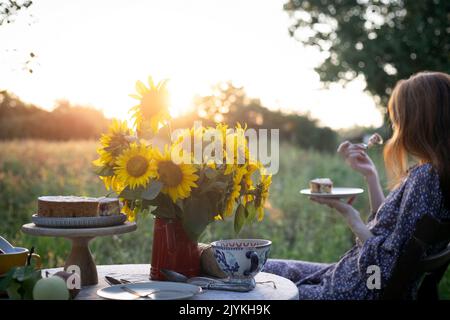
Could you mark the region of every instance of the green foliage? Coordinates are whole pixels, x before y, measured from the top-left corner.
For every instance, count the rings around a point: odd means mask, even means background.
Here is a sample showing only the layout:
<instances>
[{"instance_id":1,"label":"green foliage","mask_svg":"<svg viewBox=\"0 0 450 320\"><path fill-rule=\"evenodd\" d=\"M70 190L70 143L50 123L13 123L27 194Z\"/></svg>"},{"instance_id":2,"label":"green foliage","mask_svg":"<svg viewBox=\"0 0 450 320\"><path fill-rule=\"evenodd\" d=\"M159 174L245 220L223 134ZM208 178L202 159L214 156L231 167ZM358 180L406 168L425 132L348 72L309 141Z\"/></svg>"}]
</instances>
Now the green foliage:
<instances>
[{"instance_id":1,"label":"green foliage","mask_svg":"<svg viewBox=\"0 0 450 320\"><path fill-rule=\"evenodd\" d=\"M33 300L33 290L34 286L38 280L42 278L40 270L36 270L36 267L33 265L28 265L26 266L13 268L7 272L5 276L1 279L0 284L0 290L7 292L10 299L19 300Z\"/></svg>"},{"instance_id":2,"label":"green foliage","mask_svg":"<svg viewBox=\"0 0 450 320\"><path fill-rule=\"evenodd\" d=\"M318 47L322 51L328 53L326 60L316 69L322 81L326 83L341 81L349 81L360 75L364 76L367 82L367 90L377 98L379 104L386 105L387 99L397 81L406 78L419 71L432 70L450 73L450 33L449 24L450 0L431 0L421 1L413 0L387 1L373 0L289 0L283 7L289 12L294 21L289 30L291 35L306 45Z\"/></svg>"}]
</instances>

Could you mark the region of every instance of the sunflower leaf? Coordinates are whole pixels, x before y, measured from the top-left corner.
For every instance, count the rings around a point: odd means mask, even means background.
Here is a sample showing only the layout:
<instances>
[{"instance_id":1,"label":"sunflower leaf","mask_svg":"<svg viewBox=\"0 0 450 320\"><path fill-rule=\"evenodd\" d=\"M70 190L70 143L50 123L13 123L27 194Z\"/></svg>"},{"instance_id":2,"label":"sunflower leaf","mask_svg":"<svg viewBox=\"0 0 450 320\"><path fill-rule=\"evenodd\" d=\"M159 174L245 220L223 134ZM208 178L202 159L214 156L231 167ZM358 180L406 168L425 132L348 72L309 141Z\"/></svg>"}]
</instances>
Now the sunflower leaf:
<instances>
[{"instance_id":1,"label":"sunflower leaf","mask_svg":"<svg viewBox=\"0 0 450 320\"><path fill-rule=\"evenodd\" d=\"M192 196L189 200L185 202L184 211L182 216L182 220L183 226L185 230L189 237L193 240L197 240L204 231L207 226L210 222L214 221L212 213L214 209L210 200L208 197L200 197Z\"/></svg>"},{"instance_id":2,"label":"sunflower leaf","mask_svg":"<svg viewBox=\"0 0 450 320\"><path fill-rule=\"evenodd\" d=\"M128 186L120 193L119 197L122 198L129 200L135 200L140 199L143 192L144 191L143 188L139 187L139 188L132 189Z\"/></svg>"},{"instance_id":3,"label":"sunflower leaf","mask_svg":"<svg viewBox=\"0 0 450 320\"><path fill-rule=\"evenodd\" d=\"M175 212L170 209L170 208L162 206L157 206L151 213L156 216L161 218L170 219L174 219L176 216Z\"/></svg>"},{"instance_id":4,"label":"sunflower leaf","mask_svg":"<svg viewBox=\"0 0 450 320\"><path fill-rule=\"evenodd\" d=\"M246 208L247 214L247 218L246 222L247 224L251 224L255 221L256 215L257 213L256 208L253 202L249 202L251 203L247 203Z\"/></svg>"},{"instance_id":5,"label":"sunflower leaf","mask_svg":"<svg viewBox=\"0 0 450 320\"><path fill-rule=\"evenodd\" d=\"M151 205L156 207L151 213L156 216L163 218L172 219L180 215L180 208L175 204L172 201L168 196L162 193L159 193L154 200L143 200L143 206L147 206Z\"/></svg>"},{"instance_id":6,"label":"sunflower leaf","mask_svg":"<svg viewBox=\"0 0 450 320\"><path fill-rule=\"evenodd\" d=\"M152 200L156 198L160 192L163 186L163 183L159 181L152 181L147 189L143 191L141 195L143 199L148 200Z\"/></svg>"},{"instance_id":7,"label":"sunflower leaf","mask_svg":"<svg viewBox=\"0 0 450 320\"><path fill-rule=\"evenodd\" d=\"M240 232L246 221L246 217L245 208L242 204L239 204L237 209L236 212L234 222L234 230L237 235Z\"/></svg>"},{"instance_id":8,"label":"sunflower leaf","mask_svg":"<svg viewBox=\"0 0 450 320\"><path fill-rule=\"evenodd\" d=\"M107 166L103 166L101 167L96 167L94 170L95 174L97 174L99 176L112 176L114 175L114 171L111 167Z\"/></svg>"}]
</instances>

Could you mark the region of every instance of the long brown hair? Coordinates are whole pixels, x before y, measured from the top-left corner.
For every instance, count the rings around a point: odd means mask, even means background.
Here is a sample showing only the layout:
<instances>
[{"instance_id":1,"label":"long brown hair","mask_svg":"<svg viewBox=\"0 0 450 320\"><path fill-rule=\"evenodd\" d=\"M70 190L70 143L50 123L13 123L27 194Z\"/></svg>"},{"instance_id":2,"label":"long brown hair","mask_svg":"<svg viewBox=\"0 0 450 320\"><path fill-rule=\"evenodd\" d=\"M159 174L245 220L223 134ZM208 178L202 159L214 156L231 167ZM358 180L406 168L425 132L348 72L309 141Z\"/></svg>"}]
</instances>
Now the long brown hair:
<instances>
[{"instance_id":1,"label":"long brown hair","mask_svg":"<svg viewBox=\"0 0 450 320\"><path fill-rule=\"evenodd\" d=\"M398 82L389 100L388 110L394 133L384 149L384 157L388 175L391 181L391 186L397 185L407 173L409 162L409 155L415 158L421 163L430 163L439 175L441 189L448 208L450 203L450 76L444 73L436 72L420 72L407 79Z\"/></svg>"}]
</instances>

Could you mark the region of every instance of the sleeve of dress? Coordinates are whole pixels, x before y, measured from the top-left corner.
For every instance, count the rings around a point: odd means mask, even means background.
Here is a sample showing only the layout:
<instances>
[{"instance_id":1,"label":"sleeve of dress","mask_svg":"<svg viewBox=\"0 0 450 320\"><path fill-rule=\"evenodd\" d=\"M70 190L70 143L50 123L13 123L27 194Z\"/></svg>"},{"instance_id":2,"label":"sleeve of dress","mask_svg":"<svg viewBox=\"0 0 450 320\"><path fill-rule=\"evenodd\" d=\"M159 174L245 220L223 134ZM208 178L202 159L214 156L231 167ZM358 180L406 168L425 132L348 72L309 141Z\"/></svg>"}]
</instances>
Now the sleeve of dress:
<instances>
[{"instance_id":1,"label":"sleeve of dress","mask_svg":"<svg viewBox=\"0 0 450 320\"><path fill-rule=\"evenodd\" d=\"M366 240L360 249L358 260L359 272L364 275L369 276L368 269L371 266L376 266L380 268L382 283L390 277L397 259L414 232L416 224L421 217L427 214L434 215L439 211L441 199L438 176L431 169L429 165L423 165L412 171L404 183L402 196L398 199L391 199L391 203L385 203L383 210L388 210L384 212L383 216L372 231L373 237Z\"/></svg>"}]
</instances>

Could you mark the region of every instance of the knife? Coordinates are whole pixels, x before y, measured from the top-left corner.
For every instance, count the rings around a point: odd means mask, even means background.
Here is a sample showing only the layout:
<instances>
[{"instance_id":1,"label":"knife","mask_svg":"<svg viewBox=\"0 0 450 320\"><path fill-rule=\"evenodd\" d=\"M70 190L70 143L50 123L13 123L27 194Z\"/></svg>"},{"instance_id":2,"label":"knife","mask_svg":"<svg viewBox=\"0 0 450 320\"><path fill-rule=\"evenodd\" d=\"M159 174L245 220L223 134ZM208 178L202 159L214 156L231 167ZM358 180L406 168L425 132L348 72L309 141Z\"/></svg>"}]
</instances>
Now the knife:
<instances>
[{"instance_id":1,"label":"knife","mask_svg":"<svg viewBox=\"0 0 450 320\"><path fill-rule=\"evenodd\" d=\"M233 283L228 281L224 279L219 279L207 277L197 277L189 278L179 273L172 270L160 269L161 273L170 281L188 283L199 286L203 289L229 291L246 292L250 291L254 288L254 284L238 283Z\"/></svg>"},{"instance_id":2,"label":"knife","mask_svg":"<svg viewBox=\"0 0 450 320\"><path fill-rule=\"evenodd\" d=\"M132 282L124 279L117 279L110 276L105 276L105 278L106 282L110 285L124 284L128 284Z\"/></svg>"}]
</instances>

